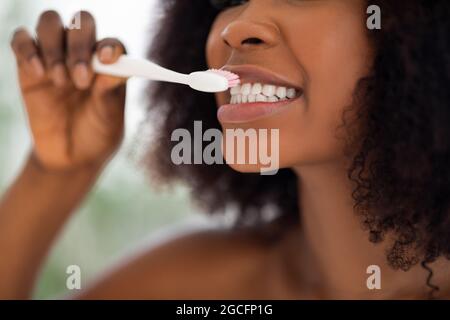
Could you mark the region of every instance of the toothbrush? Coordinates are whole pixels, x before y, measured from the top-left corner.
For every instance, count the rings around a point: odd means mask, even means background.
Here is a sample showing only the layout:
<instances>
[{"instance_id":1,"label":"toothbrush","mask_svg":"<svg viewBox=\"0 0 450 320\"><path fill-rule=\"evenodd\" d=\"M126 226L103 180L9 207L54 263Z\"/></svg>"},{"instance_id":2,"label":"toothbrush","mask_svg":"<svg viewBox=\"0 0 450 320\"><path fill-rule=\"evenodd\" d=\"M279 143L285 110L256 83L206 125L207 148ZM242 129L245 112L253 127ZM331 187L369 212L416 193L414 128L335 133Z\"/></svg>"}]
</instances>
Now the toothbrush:
<instances>
[{"instance_id":1,"label":"toothbrush","mask_svg":"<svg viewBox=\"0 0 450 320\"><path fill-rule=\"evenodd\" d=\"M134 76L143 77L152 80L161 81L184 84L189 86L193 89L205 92L221 92L238 85L240 83L239 76L233 73L224 70L212 69L205 71L199 71L188 74L179 73L162 67L148 60L132 58L126 55L122 55L115 63L109 64L105 64L101 63L95 54L92 62L93 70L98 73L126 78Z\"/></svg>"}]
</instances>

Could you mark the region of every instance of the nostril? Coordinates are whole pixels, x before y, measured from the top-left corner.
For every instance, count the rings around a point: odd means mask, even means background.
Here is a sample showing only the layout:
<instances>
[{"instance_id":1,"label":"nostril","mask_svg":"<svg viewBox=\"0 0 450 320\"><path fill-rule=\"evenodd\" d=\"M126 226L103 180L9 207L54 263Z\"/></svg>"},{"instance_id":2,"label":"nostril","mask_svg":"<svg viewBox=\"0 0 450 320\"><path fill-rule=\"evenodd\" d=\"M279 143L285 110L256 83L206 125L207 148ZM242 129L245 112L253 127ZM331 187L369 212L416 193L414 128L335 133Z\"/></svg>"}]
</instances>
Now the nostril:
<instances>
[{"instance_id":1,"label":"nostril","mask_svg":"<svg viewBox=\"0 0 450 320\"><path fill-rule=\"evenodd\" d=\"M258 38L252 37L253 38L248 38L242 41L241 43L242 45L247 44L260 44L264 42L262 40Z\"/></svg>"}]
</instances>

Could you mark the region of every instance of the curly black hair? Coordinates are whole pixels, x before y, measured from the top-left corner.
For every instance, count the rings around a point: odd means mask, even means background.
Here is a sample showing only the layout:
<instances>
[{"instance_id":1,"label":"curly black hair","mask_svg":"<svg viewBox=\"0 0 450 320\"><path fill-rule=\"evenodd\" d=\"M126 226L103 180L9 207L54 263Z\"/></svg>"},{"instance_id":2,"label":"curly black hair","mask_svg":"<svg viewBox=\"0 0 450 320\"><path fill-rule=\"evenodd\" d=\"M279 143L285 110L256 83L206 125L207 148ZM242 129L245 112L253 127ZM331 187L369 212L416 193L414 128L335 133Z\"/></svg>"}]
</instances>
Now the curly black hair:
<instances>
[{"instance_id":1,"label":"curly black hair","mask_svg":"<svg viewBox=\"0 0 450 320\"><path fill-rule=\"evenodd\" d=\"M372 242L381 242L387 233L395 234L395 239L386 256L392 268L407 270L419 262L429 271L428 285L437 291L430 281L432 273L427 265L443 255L450 260L450 92L447 88L450 82L450 2L446 0L413 0L405 1L375 0L367 4L377 4L382 10L382 30L367 30L376 52L371 73L360 81L355 93L356 123L360 129L353 139L355 147L352 164L347 175L356 185L353 195L356 210L361 217ZM221 212L231 207L238 211L236 225L263 225L265 208L273 209L278 213L283 225L299 222L297 178L291 169L282 169L274 176L237 172L225 165L174 165L169 156L175 143L169 137L176 128L186 128L193 134L194 120L202 120L203 129L219 128L213 95L194 91L184 86L155 83L149 89L149 117L157 127L146 162L154 177L165 183L182 182L190 186L194 198L209 212ZM162 16L156 27L156 35L149 50L149 58L165 66L181 72L207 69L205 53L205 46L210 28L220 10L204 0L177 1L163 0L160 5ZM343 114L343 123L350 128L355 123L349 123Z\"/></svg>"}]
</instances>

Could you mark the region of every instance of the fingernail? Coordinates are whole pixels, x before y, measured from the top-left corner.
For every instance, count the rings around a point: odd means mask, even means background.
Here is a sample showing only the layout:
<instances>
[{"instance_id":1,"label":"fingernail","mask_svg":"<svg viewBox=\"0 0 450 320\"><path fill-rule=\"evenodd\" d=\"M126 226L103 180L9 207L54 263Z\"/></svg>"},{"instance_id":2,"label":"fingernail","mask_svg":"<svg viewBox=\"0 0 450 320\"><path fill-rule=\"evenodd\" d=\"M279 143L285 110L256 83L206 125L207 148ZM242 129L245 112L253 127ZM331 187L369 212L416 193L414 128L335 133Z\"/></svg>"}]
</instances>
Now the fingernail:
<instances>
[{"instance_id":1,"label":"fingernail","mask_svg":"<svg viewBox=\"0 0 450 320\"><path fill-rule=\"evenodd\" d=\"M82 88L87 88L89 85L89 72L86 63L80 62L75 65L74 70L74 80L76 83L77 87Z\"/></svg>"},{"instance_id":2,"label":"fingernail","mask_svg":"<svg viewBox=\"0 0 450 320\"><path fill-rule=\"evenodd\" d=\"M34 73L36 77L42 77L44 74L45 73L44 68L40 60L37 56L33 56L30 60L30 63L32 67Z\"/></svg>"},{"instance_id":3,"label":"fingernail","mask_svg":"<svg viewBox=\"0 0 450 320\"><path fill-rule=\"evenodd\" d=\"M62 64L58 64L54 66L52 70L52 78L57 86L61 87L65 85L67 78L67 76L65 68Z\"/></svg>"},{"instance_id":4,"label":"fingernail","mask_svg":"<svg viewBox=\"0 0 450 320\"><path fill-rule=\"evenodd\" d=\"M114 48L111 46L104 46L106 47L101 48L100 53L100 59L102 62L106 62L110 61L113 57L114 52Z\"/></svg>"}]
</instances>

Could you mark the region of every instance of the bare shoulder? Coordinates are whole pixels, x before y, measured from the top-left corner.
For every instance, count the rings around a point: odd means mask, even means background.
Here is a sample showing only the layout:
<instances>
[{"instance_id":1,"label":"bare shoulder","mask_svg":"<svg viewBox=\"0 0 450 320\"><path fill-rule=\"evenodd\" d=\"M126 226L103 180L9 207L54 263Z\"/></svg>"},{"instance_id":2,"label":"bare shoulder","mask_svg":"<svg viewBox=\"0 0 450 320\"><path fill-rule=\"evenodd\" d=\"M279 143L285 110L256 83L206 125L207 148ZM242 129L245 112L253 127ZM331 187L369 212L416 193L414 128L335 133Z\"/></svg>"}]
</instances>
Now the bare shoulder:
<instances>
[{"instance_id":1,"label":"bare shoulder","mask_svg":"<svg viewBox=\"0 0 450 320\"><path fill-rule=\"evenodd\" d=\"M271 259L271 245L256 232L252 229L225 230L221 229L200 231L168 240L158 246L145 250L131 259L116 267L76 298L83 299L151 299L232 298L236 299L242 297L264 298L263 294Z\"/></svg>"}]
</instances>

